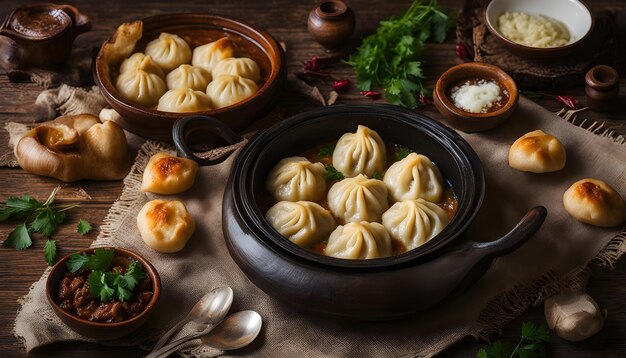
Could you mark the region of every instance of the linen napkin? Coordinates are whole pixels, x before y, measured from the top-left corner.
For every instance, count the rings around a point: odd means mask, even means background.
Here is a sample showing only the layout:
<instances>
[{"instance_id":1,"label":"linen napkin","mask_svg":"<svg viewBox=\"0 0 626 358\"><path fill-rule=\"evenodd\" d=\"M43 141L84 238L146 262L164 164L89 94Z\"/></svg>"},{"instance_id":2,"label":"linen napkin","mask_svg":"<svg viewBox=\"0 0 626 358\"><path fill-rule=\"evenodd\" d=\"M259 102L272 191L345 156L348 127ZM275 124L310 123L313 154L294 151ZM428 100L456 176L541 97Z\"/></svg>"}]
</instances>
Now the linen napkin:
<instances>
[{"instance_id":1,"label":"linen napkin","mask_svg":"<svg viewBox=\"0 0 626 358\"><path fill-rule=\"evenodd\" d=\"M145 246L136 229L136 216L142 205L151 198L139 191L143 168L152 154L169 148L149 141L142 147L119 200L114 203L93 246L111 245L133 250L152 262L162 278L163 295L151 319L137 333L121 339L101 343L112 345L152 344L161 333L183 317L200 297L214 287L228 285L234 289L235 301L233 310L252 309L261 313L264 325L260 335L252 345L233 353L221 352L204 346L188 349L184 354L192 356L234 355L240 357L355 357L431 357L466 336L484 337L497 330L525 309L578 278L593 259L611 266L625 250L626 236L622 228L602 229L580 223L564 212L561 195L573 182L586 177L602 179L626 196L626 147L610 137L595 135L560 118L522 97L518 110L504 125L488 132L462 135L469 141L483 162L487 188L484 204L468 236L475 240L486 241L498 238L507 231L533 206L545 205L549 213L541 229L527 244L512 254L497 259L484 277L467 292L445 305L402 320L376 323L351 321L301 312L267 295L249 282L228 254L221 230L221 207L223 192L236 153L220 165L200 168L194 187L183 195L171 197L184 201L197 222L197 230L183 251L175 254L160 254ZM26 344L26 350L54 342L76 340L91 341L64 326L49 307L44 289L47 270L24 299L15 322L15 335ZM555 173L537 174L519 172L507 166L508 147L520 136L535 129L541 129L560 138L567 150L566 169Z\"/></svg>"}]
</instances>

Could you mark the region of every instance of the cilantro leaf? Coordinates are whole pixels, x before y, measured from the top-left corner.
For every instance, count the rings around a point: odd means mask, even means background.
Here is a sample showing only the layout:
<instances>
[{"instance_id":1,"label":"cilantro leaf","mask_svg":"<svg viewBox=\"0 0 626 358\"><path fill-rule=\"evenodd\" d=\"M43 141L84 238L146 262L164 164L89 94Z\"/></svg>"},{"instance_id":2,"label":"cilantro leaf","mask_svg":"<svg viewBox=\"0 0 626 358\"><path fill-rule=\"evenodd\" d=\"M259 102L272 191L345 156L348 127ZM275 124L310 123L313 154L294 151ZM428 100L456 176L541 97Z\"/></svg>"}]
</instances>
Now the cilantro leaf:
<instances>
[{"instance_id":1,"label":"cilantro leaf","mask_svg":"<svg viewBox=\"0 0 626 358\"><path fill-rule=\"evenodd\" d=\"M406 148L398 148L395 154L396 161L399 161L403 159L409 155L412 151L410 149Z\"/></svg>"},{"instance_id":2,"label":"cilantro leaf","mask_svg":"<svg viewBox=\"0 0 626 358\"><path fill-rule=\"evenodd\" d=\"M137 285L139 281L146 277L146 274L142 271L142 266L138 261L132 260L125 272L124 275L120 276L121 280L123 281L125 286L129 288L130 290L134 290L135 286Z\"/></svg>"},{"instance_id":3,"label":"cilantro leaf","mask_svg":"<svg viewBox=\"0 0 626 358\"><path fill-rule=\"evenodd\" d=\"M77 232L81 235L85 235L91 231L92 229L92 225L86 220L80 219L77 225Z\"/></svg>"},{"instance_id":4,"label":"cilantro leaf","mask_svg":"<svg viewBox=\"0 0 626 358\"><path fill-rule=\"evenodd\" d=\"M88 266L91 269L95 271L106 271L109 267L115 255L115 250L111 249L97 248L94 252L94 254L89 257Z\"/></svg>"},{"instance_id":5,"label":"cilantro leaf","mask_svg":"<svg viewBox=\"0 0 626 358\"><path fill-rule=\"evenodd\" d=\"M382 176L380 172L377 172L373 174L372 179L382 180Z\"/></svg>"},{"instance_id":6,"label":"cilantro leaf","mask_svg":"<svg viewBox=\"0 0 626 358\"><path fill-rule=\"evenodd\" d=\"M133 297L132 296L132 291L122 286L118 285L117 287L116 285L116 293L117 299L123 302L128 300Z\"/></svg>"},{"instance_id":7,"label":"cilantro leaf","mask_svg":"<svg viewBox=\"0 0 626 358\"><path fill-rule=\"evenodd\" d=\"M485 350L486 349L481 348L477 353L476 358L490 358Z\"/></svg>"},{"instance_id":8,"label":"cilantro leaf","mask_svg":"<svg viewBox=\"0 0 626 358\"><path fill-rule=\"evenodd\" d=\"M89 275L88 282L90 296L100 298L101 301L105 302L112 301L115 290L108 285L107 279L107 275L103 272L95 270Z\"/></svg>"},{"instance_id":9,"label":"cilantro leaf","mask_svg":"<svg viewBox=\"0 0 626 358\"><path fill-rule=\"evenodd\" d=\"M533 358L546 357L547 353L545 344L550 341L550 335L549 331L545 325L541 325L537 326L530 322L527 322L522 325L521 337L514 348L509 342L497 341L485 348L481 348L477 353L476 358Z\"/></svg>"},{"instance_id":10,"label":"cilantro leaf","mask_svg":"<svg viewBox=\"0 0 626 358\"><path fill-rule=\"evenodd\" d=\"M29 235L29 233L25 223L21 223L10 233L9 232L8 238L4 241L3 246L11 246L19 250L24 250L32 245L32 241Z\"/></svg>"},{"instance_id":11,"label":"cilantro leaf","mask_svg":"<svg viewBox=\"0 0 626 358\"><path fill-rule=\"evenodd\" d=\"M336 180L341 180L345 178L343 174L335 168L333 166L327 165L325 167L326 170L325 177L327 181Z\"/></svg>"},{"instance_id":12,"label":"cilantro leaf","mask_svg":"<svg viewBox=\"0 0 626 358\"><path fill-rule=\"evenodd\" d=\"M4 208L0 212L0 221L4 221L12 217L19 219L25 218L28 214L42 206L42 204L28 195L25 194L19 197L9 197L4 205L3 204Z\"/></svg>"},{"instance_id":13,"label":"cilantro leaf","mask_svg":"<svg viewBox=\"0 0 626 358\"><path fill-rule=\"evenodd\" d=\"M90 257L85 253L80 254L76 253L75 253L70 256L70 258L67 262L67 268L73 273L79 271L79 270L84 268L88 268L88 264L90 260Z\"/></svg>"},{"instance_id":14,"label":"cilantro leaf","mask_svg":"<svg viewBox=\"0 0 626 358\"><path fill-rule=\"evenodd\" d=\"M29 226L29 231L39 232L42 236L46 237L50 237L56 230L58 225L62 223L65 219L67 215L63 212L57 211L48 207L38 212L34 219Z\"/></svg>"},{"instance_id":15,"label":"cilantro leaf","mask_svg":"<svg viewBox=\"0 0 626 358\"><path fill-rule=\"evenodd\" d=\"M325 146L319 149L318 153L318 157L329 157L333 154L335 147L334 145L328 145L330 146Z\"/></svg>"},{"instance_id":16,"label":"cilantro leaf","mask_svg":"<svg viewBox=\"0 0 626 358\"><path fill-rule=\"evenodd\" d=\"M44 248L44 257L49 266L53 266L56 261L57 252L56 251L56 241L54 240L47 240L45 245Z\"/></svg>"},{"instance_id":17,"label":"cilantro leaf","mask_svg":"<svg viewBox=\"0 0 626 358\"><path fill-rule=\"evenodd\" d=\"M522 327L522 337L527 340L533 341L544 342L548 342L550 339L550 334L548 328L544 325L538 325L540 326L535 325L531 322L525 322Z\"/></svg>"}]
</instances>

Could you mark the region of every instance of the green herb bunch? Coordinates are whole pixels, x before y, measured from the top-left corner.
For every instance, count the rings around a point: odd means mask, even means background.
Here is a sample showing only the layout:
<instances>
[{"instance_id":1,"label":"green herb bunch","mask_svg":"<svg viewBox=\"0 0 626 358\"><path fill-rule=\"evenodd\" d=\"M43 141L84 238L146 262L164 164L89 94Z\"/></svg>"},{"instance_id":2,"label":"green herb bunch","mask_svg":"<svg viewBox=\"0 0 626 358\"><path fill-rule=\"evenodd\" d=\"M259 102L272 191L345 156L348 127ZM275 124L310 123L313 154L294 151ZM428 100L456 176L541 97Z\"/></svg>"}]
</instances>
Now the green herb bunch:
<instances>
[{"instance_id":1,"label":"green herb bunch","mask_svg":"<svg viewBox=\"0 0 626 358\"><path fill-rule=\"evenodd\" d=\"M115 255L115 251L110 249L97 248L92 256L85 253L71 255L67 263L68 269L73 273L83 269L88 269L92 270L88 278L89 291L91 296L105 302L117 299L123 302L129 300L132 296L133 291L141 280L147 276L143 271L140 263L132 259L129 265L123 274L117 267L112 271L108 271L113 259Z\"/></svg>"},{"instance_id":2,"label":"green herb bunch","mask_svg":"<svg viewBox=\"0 0 626 358\"><path fill-rule=\"evenodd\" d=\"M353 66L356 73L358 89L362 91L370 91L373 86L383 86L387 100L392 104L415 109L419 104L419 96L429 96L428 90L422 84L423 75L421 58L424 50L424 43L428 40L440 43L444 41L449 30L453 24L452 18L442 11L437 5L436 0L431 0L426 4L419 0L416 0L402 17L381 21L376 33L364 39L362 44L349 59L348 63Z\"/></svg>"},{"instance_id":3,"label":"green herb bunch","mask_svg":"<svg viewBox=\"0 0 626 358\"><path fill-rule=\"evenodd\" d=\"M535 325L531 322L527 322L522 325L521 337L515 346L508 342L500 341L496 341L486 348L481 348L477 354L476 358L541 358L547 356L546 343L550 342L550 334L548 328L544 325Z\"/></svg>"},{"instance_id":4,"label":"green herb bunch","mask_svg":"<svg viewBox=\"0 0 626 358\"><path fill-rule=\"evenodd\" d=\"M51 237L56 231L58 226L64 222L66 218L66 211L80 205L78 204L68 204L60 205L54 203L57 192L62 188L59 186L53 190L49 197L43 202L37 200L26 194L16 197L9 197L5 203L0 203L0 222L12 219L22 221L9 234L7 238L3 243L3 246L13 247L18 250L24 250L30 247L32 243L31 233L38 233L47 239L44 248L44 258L49 265L53 265L56 261L57 255L57 251L56 240L52 240ZM84 220L80 220L77 230L80 235L84 235L92 229L91 224Z\"/></svg>"}]
</instances>

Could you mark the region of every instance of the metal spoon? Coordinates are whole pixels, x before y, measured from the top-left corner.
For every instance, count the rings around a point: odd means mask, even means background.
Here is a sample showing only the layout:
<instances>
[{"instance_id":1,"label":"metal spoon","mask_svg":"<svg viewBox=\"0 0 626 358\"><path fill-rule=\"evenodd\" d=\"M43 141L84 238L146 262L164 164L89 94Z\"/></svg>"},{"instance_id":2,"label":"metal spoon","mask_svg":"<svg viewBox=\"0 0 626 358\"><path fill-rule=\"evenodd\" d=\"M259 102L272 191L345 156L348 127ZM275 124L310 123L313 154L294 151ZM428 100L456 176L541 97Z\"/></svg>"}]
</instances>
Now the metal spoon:
<instances>
[{"instance_id":1,"label":"metal spoon","mask_svg":"<svg viewBox=\"0 0 626 358\"><path fill-rule=\"evenodd\" d=\"M192 321L197 325L201 327L198 331L204 330L209 326L214 326L222 321L228 312L233 302L233 290L229 287L218 287L203 296L194 306L184 319L173 327L163 335L153 348L152 353L165 345L170 337L188 322Z\"/></svg>"},{"instance_id":2,"label":"metal spoon","mask_svg":"<svg viewBox=\"0 0 626 358\"><path fill-rule=\"evenodd\" d=\"M191 340L201 337L203 343L209 346L222 350L232 350L241 348L251 343L259 335L262 325L262 320L260 315L254 311L241 311L226 317L224 321L216 326L214 330L210 327L205 331L187 336L177 340L150 354L145 358L164 358L178 349L183 344Z\"/></svg>"}]
</instances>

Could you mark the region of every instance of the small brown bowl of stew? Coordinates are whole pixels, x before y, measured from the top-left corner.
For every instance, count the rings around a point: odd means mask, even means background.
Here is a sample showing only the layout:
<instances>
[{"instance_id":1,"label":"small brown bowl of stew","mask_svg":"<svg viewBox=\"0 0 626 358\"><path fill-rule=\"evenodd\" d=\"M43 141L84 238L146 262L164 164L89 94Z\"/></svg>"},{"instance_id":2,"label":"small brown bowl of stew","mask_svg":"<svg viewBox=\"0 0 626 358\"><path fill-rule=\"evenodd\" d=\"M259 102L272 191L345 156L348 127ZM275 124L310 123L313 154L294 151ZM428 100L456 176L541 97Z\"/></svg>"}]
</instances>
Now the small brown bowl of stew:
<instances>
[{"instance_id":1,"label":"small brown bowl of stew","mask_svg":"<svg viewBox=\"0 0 626 358\"><path fill-rule=\"evenodd\" d=\"M437 82L433 94L434 104L444 117L444 122L456 129L466 132L475 132L484 131L496 127L508 119L517 107L518 101L518 90L514 80L501 69L496 66L482 63L464 63L453 67L444 72Z\"/></svg>"},{"instance_id":2,"label":"small brown bowl of stew","mask_svg":"<svg viewBox=\"0 0 626 358\"><path fill-rule=\"evenodd\" d=\"M103 247L105 248L92 248L66 256L56 263L49 275L46 284L46 293L48 301L59 318L69 327L76 332L87 337L104 340L114 339L130 334L144 324L151 314L160 297L161 287L160 278L155 268L146 260L137 254L121 248Z\"/></svg>"}]
</instances>

